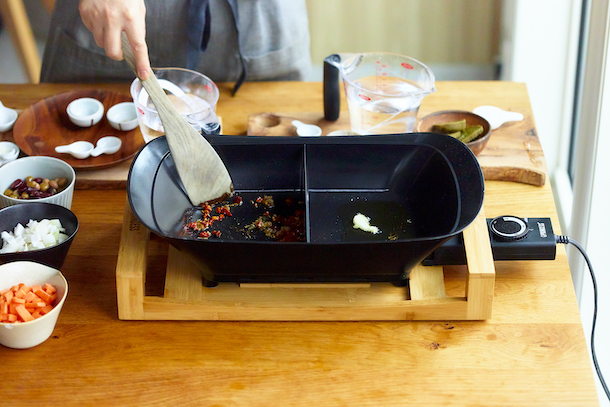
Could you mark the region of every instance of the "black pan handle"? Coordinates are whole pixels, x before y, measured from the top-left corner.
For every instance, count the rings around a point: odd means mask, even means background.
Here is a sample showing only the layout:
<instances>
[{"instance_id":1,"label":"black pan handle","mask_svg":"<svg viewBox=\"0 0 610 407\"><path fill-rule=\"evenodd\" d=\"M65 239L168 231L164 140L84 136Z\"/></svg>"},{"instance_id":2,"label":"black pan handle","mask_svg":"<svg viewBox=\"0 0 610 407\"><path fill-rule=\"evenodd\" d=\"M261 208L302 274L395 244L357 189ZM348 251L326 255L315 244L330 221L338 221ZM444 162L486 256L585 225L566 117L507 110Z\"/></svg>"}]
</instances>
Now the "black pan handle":
<instances>
[{"instance_id":1,"label":"black pan handle","mask_svg":"<svg viewBox=\"0 0 610 407\"><path fill-rule=\"evenodd\" d=\"M323 80L324 115L326 120L335 122L338 118L340 113L340 97L339 74L339 69L333 62L338 63L342 60L338 54L332 54L324 59Z\"/></svg>"}]
</instances>

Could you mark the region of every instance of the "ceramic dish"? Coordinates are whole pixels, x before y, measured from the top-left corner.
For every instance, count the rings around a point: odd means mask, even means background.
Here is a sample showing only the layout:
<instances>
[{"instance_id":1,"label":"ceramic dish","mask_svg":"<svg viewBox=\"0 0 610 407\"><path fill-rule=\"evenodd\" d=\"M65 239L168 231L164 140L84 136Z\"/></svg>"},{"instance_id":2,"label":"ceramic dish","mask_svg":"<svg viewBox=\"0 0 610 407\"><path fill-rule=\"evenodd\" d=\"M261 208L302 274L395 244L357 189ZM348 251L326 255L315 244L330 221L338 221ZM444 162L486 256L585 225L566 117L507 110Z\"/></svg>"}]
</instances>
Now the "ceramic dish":
<instances>
[{"instance_id":1,"label":"ceramic dish","mask_svg":"<svg viewBox=\"0 0 610 407\"><path fill-rule=\"evenodd\" d=\"M0 144L0 167L5 164L9 162L14 161L19 155L20 151L19 147L15 144L11 142L6 141L2 141Z\"/></svg>"},{"instance_id":2,"label":"ceramic dish","mask_svg":"<svg viewBox=\"0 0 610 407\"><path fill-rule=\"evenodd\" d=\"M13 128L13 126L16 121L18 117L17 113L14 109L6 108L0 101L0 132L4 132L8 131Z\"/></svg>"},{"instance_id":3,"label":"ceramic dish","mask_svg":"<svg viewBox=\"0 0 610 407\"><path fill-rule=\"evenodd\" d=\"M430 114L426 116L417 124L417 132L434 132L433 126L441 124L465 119L468 126L473 125L479 125L483 126L483 133L473 141L466 143L466 144L475 155L478 155L486 146L491 136L492 131L489 122L482 117L472 112L455 110L450 110L446 111L441 111Z\"/></svg>"},{"instance_id":4,"label":"ceramic dish","mask_svg":"<svg viewBox=\"0 0 610 407\"><path fill-rule=\"evenodd\" d=\"M66 110L68 104L75 99L81 97L92 97L101 101L106 109L122 102L131 102L131 96L116 92L90 89L63 93L42 100L29 107L21 114L14 127L13 134L15 142L26 155L33 156L52 156L66 161L74 168L80 170L93 170L112 166L132 158L139 150L145 144L138 127L130 131L119 131L114 129L107 120L102 120L94 126L85 128L74 125L69 119ZM71 144L76 141L88 141L95 145L100 138L110 135L120 138L122 142L121 148L115 154L103 154L97 157L90 156L84 159L78 159L66 153L57 153L54 147Z\"/></svg>"},{"instance_id":5,"label":"ceramic dish","mask_svg":"<svg viewBox=\"0 0 610 407\"><path fill-rule=\"evenodd\" d=\"M70 248L72 242L79 228L79 223L77 217L68 209L62 206L48 203L32 202L26 205L13 205L0 210L0 232L14 233L15 228L19 223L25 228L31 219L40 223L43 219L58 219L65 230L61 232L68 236L65 240L58 244L35 250L31 250L20 252L14 252L0 253L0 264L10 263L16 261L32 261L59 269L63 266L66 257ZM1 239L0 245L4 245L4 239Z\"/></svg>"},{"instance_id":6,"label":"ceramic dish","mask_svg":"<svg viewBox=\"0 0 610 407\"><path fill-rule=\"evenodd\" d=\"M77 98L68 104L66 111L71 122L81 127L90 127L98 123L104 115L104 105L98 100L94 98Z\"/></svg>"},{"instance_id":7,"label":"ceramic dish","mask_svg":"<svg viewBox=\"0 0 610 407\"><path fill-rule=\"evenodd\" d=\"M52 284L57 290L57 297L54 301L54 307L50 312L38 318L28 322L12 323L0 323L0 345L16 349L27 349L41 344L51 336L68 293L68 283L59 270L33 262L20 261L6 264L0 266L0 290L8 288L22 283L29 286L36 285Z\"/></svg>"},{"instance_id":8,"label":"ceramic dish","mask_svg":"<svg viewBox=\"0 0 610 407\"><path fill-rule=\"evenodd\" d=\"M3 193L0 196L0 207L4 208L11 205L24 204L34 202L51 203L63 206L69 209L71 208L74 186L76 178L75 171L67 162L53 157L37 156L20 158L1 167L0 168L0 191ZM17 199L6 196L4 193L16 179L22 180L29 176L45 178L52 180L58 178L66 178L67 186L60 192L48 197L33 199Z\"/></svg>"},{"instance_id":9,"label":"ceramic dish","mask_svg":"<svg viewBox=\"0 0 610 407\"><path fill-rule=\"evenodd\" d=\"M138 127L138 122L137 113L133 102L124 102L113 106L108 111L106 117L112 127L117 130L122 131L129 131Z\"/></svg>"}]
</instances>

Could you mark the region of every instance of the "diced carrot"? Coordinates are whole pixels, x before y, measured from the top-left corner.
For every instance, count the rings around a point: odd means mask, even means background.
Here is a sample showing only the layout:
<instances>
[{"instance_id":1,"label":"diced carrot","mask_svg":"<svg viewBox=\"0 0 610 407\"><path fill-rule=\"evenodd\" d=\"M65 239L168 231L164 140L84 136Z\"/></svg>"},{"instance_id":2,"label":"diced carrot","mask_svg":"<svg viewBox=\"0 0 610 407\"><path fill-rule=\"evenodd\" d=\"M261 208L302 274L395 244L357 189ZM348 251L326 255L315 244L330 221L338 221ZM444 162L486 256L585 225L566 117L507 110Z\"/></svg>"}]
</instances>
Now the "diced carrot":
<instances>
[{"instance_id":1,"label":"diced carrot","mask_svg":"<svg viewBox=\"0 0 610 407\"><path fill-rule=\"evenodd\" d=\"M38 299L40 299L37 295L30 291L28 292L27 292L24 298L26 302L34 302Z\"/></svg>"},{"instance_id":2,"label":"diced carrot","mask_svg":"<svg viewBox=\"0 0 610 407\"><path fill-rule=\"evenodd\" d=\"M37 295L44 301L48 304L51 300L51 295L45 291L43 290L39 290L34 293Z\"/></svg>"},{"instance_id":3,"label":"diced carrot","mask_svg":"<svg viewBox=\"0 0 610 407\"><path fill-rule=\"evenodd\" d=\"M17 305L16 303L12 302L9 305L9 314L13 314L17 315L15 308Z\"/></svg>"},{"instance_id":4,"label":"diced carrot","mask_svg":"<svg viewBox=\"0 0 610 407\"><path fill-rule=\"evenodd\" d=\"M50 312L53 308L53 306L52 305L48 305L40 309L41 316L42 315L44 315Z\"/></svg>"},{"instance_id":5,"label":"diced carrot","mask_svg":"<svg viewBox=\"0 0 610 407\"><path fill-rule=\"evenodd\" d=\"M31 287L22 283L13 286L9 289L0 290L0 322L5 323L18 323L31 321L48 313L54 308L52 304L58 295L57 290L53 285L47 283L43 285L34 285Z\"/></svg>"},{"instance_id":6,"label":"diced carrot","mask_svg":"<svg viewBox=\"0 0 610 407\"><path fill-rule=\"evenodd\" d=\"M24 322L28 322L34 320L34 319L30 313L25 307L23 304L18 304L15 308L18 315Z\"/></svg>"}]
</instances>

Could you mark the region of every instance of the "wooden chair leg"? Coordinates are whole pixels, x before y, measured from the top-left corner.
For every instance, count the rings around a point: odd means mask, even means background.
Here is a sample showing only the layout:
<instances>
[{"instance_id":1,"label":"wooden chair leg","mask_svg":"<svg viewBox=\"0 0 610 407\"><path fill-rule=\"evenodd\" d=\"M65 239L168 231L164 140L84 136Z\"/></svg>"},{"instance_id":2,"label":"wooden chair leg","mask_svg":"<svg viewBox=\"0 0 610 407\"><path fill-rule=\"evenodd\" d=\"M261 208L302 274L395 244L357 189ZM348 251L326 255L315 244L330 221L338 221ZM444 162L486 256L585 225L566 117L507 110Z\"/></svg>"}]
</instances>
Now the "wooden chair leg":
<instances>
[{"instance_id":1,"label":"wooden chair leg","mask_svg":"<svg viewBox=\"0 0 610 407\"><path fill-rule=\"evenodd\" d=\"M0 0L0 14L11 36L14 46L25 69L30 83L39 83L41 66L41 61L40 57L27 13L22 0Z\"/></svg>"}]
</instances>

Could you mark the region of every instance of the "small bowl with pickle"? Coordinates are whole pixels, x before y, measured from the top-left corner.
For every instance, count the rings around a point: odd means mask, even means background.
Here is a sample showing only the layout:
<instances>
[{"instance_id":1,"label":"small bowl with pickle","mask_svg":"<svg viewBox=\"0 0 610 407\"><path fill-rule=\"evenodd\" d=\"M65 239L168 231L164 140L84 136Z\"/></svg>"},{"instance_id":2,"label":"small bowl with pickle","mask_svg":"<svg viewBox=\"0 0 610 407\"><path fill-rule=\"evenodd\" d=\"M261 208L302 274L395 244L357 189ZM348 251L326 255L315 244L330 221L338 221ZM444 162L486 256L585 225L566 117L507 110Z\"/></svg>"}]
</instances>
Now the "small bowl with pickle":
<instances>
[{"instance_id":1,"label":"small bowl with pickle","mask_svg":"<svg viewBox=\"0 0 610 407\"><path fill-rule=\"evenodd\" d=\"M70 210L71 206L76 176L74 169L66 162L57 158L46 156L31 156L18 159L0 167L0 205L0 209L13 205L35 202L50 203L60 205Z\"/></svg>"},{"instance_id":2,"label":"small bowl with pickle","mask_svg":"<svg viewBox=\"0 0 610 407\"><path fill-rule=\"evenodd\" d=\"M441 111L430 114L421 119L417 126L417 132L429 132L445 134L456 138L466 144L476 156L484 149L488 142L491 135L491 127L489 122L482 117L472 112L455 110Z\"/></svg>"}]
</instances>

